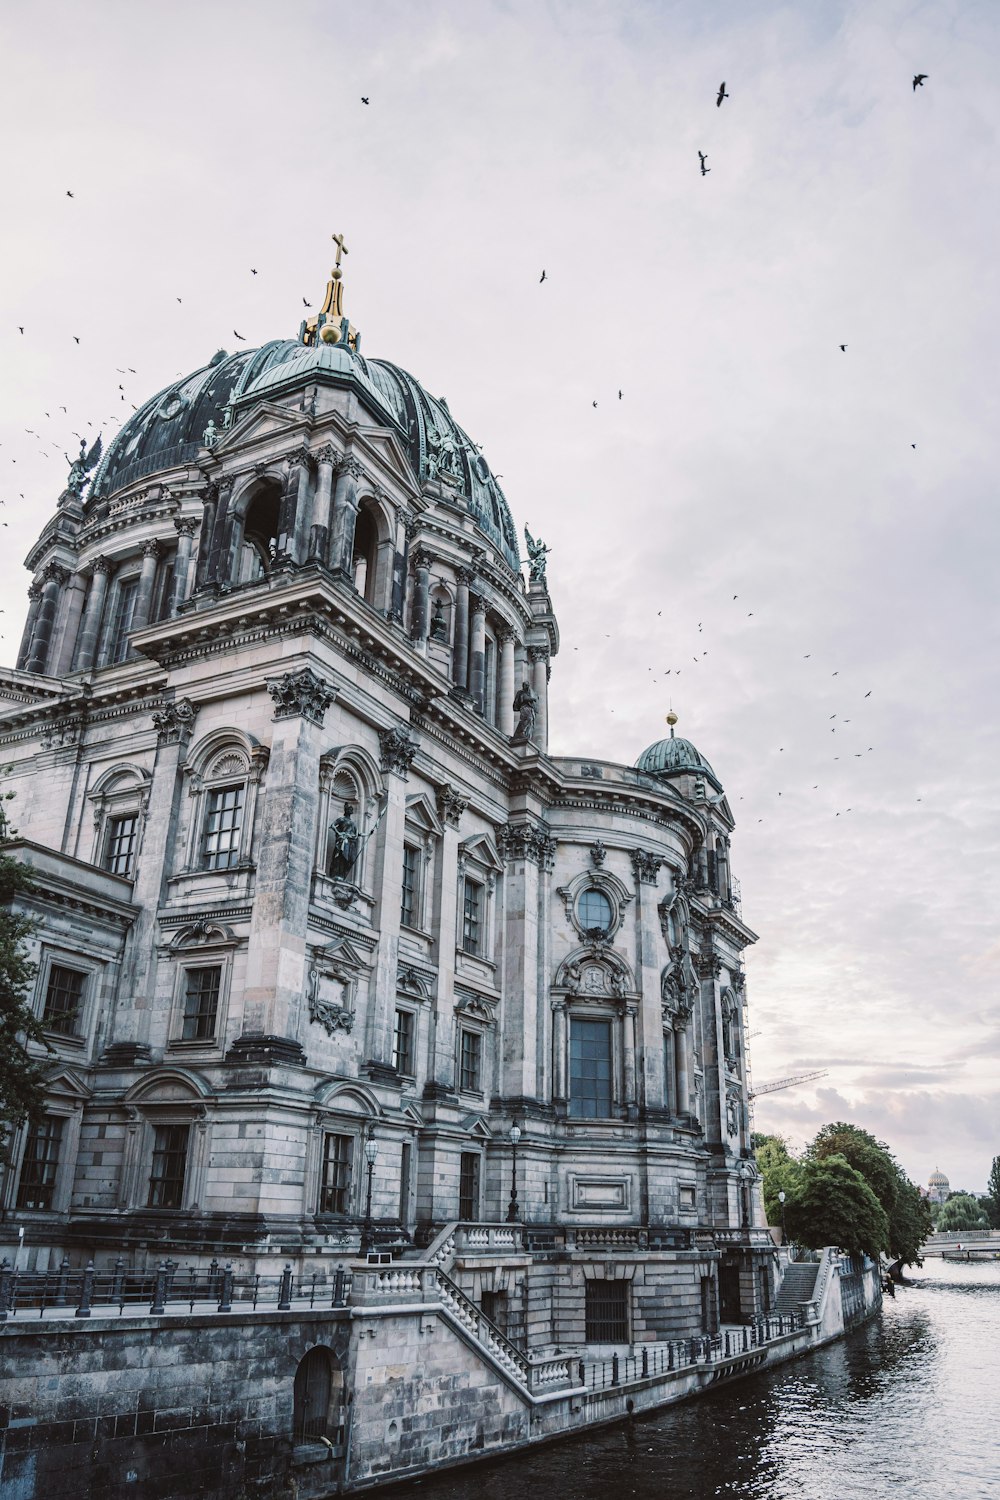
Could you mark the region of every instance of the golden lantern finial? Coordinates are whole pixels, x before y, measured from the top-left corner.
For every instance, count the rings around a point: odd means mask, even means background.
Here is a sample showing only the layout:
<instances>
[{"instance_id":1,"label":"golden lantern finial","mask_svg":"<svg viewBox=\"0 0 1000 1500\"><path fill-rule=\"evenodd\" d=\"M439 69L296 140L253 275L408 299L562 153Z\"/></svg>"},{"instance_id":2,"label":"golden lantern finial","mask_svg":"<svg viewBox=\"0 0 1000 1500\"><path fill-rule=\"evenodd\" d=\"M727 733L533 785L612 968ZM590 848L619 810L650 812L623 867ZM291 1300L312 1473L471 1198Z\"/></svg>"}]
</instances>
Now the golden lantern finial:
<instances>
[{"instance_id":1,"label":"golden lantern finial","mask_svg":"<svg viewBox=\"0 0 1000 1500\"><path fill-rule=\"evenodd\" d=\"M346 320L343 310L343 298L344 288L341 258L349 253L342 232L331 236L337 247L335 264L331 270L324 300L318 315L307 319L302 326L302 342L314 345L317 341L332 344L345 340L351 348L356 350L358 346L358 332Z\"/></svg>"},{"instance_id":2,"label":"golden lantern finial","mask_svg":"<svg viewBox=\"0 0 1000 1500\"><path fill-rule=\"evenodd\" d=\"M678 721L678 716L673 710L671 706L666 717L666 723L668 724L670 732L670 739L674 738L674 727Z\"/></svg>"}]
</instances>

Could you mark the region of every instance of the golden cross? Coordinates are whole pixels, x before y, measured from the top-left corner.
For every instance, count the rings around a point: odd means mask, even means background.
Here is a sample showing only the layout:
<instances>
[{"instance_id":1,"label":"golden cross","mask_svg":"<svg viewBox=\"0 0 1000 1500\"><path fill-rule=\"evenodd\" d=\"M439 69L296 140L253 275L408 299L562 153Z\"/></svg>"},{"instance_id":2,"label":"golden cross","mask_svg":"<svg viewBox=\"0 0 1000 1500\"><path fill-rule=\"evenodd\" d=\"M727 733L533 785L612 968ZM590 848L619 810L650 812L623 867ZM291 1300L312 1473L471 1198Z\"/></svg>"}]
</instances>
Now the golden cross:
<instances>
[{"instance_id":1,"label":"golden cross","mask_svg":"<svg viewBox=\"0 0 1000 1500\"><path fill-rule=\"evenodd\" d=\"M335 234L330 237L337 244L336 267L340 267L342 252L345 256L349 252L344 242L344 238L343 234Z\"/></svg>"}]
</instances>

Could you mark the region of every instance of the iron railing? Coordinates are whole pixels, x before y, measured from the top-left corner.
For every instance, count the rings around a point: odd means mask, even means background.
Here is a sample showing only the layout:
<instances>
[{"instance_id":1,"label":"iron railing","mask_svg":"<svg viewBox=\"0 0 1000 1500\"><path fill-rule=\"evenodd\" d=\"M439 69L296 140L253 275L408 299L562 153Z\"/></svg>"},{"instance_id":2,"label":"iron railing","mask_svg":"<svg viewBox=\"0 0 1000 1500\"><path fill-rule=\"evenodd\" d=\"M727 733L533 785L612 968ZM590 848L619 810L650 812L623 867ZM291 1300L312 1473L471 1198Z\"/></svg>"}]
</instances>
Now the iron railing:
<instances>
[{"instance_id":1,"label":"iron railing","mask_svg":"<svg viewBox=\"0 0 1000 1500\"><path fill-rule=\"evenodd\" d=\"M285 1310L295 1307L346 1307L352 1284L351 1273L339 1267L330 1278L316 1273L296 1275L289 1264L273 1275L236 1275L231 1265L221 1266L215 1260L207 1267L182 1267L172 1261L161 1261L154 1271L128 1272L121 1256L109 1272L96 1272L92 1261L84 1268L72 1269L66 1258L58 1269L43 1273L19 1272L5 1260L0 1265L0 1322L19 1315L90 1317L91 1311L117 1309L119 1316L143 1312L157 1316L186 1305L190 1312L209 1303L219 1312L255 1310L262 1306Z\"/></svg>"},{"instance_id":2,"label":"iron railing","mask_svg":"<svg viewBox=\"0 0 1000 1500\"><path fill-rule=\"evenodd\" d=\"M802 1311L791 1314L761 1317L751 1324L725 1330L715 1335L701 1335L643 1347L638 1352L621 1355L617 1353L604 1360L581 1359L578 1364L579 1383L593 1390L608 1389L704 1364L713 1364L747 1355L775 1340L802 1331L806 1325Z\"/></svg>"}]
</instances>

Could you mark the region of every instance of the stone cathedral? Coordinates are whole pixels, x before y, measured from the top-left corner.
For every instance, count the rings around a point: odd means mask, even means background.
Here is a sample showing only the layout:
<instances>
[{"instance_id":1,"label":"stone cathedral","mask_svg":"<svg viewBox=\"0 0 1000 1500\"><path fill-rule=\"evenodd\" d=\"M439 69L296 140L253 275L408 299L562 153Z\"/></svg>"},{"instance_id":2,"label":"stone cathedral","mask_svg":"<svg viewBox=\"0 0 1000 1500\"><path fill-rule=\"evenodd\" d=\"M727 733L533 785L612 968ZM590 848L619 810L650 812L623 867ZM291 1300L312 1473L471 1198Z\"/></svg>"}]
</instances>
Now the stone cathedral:
<instances>
[{"instance_id":1,"label":"stone cathedral","mask_svg":"<svg viewBox=\"0 0 1000 1500\"><path fill-rule=\"evenodd\" d=\"M30 605L16 669L0 672L0 737L15 831L5 849L32 868L36 888L17 903L35 918L36 1006L49 1041L46 1115L18 1131L0 1185L2 1253L23 1229L23 1264L223 1259L251 1269L293 1262L326 1273L373 1245L407 1257L447 1225L522 1224L521 1253L465 1280L514 1334L529 1338L537 1299L566 1309L548 1325L552 1339L593 1333L585 1285L602 1279L605 1323L633 1337L685 1333L766 1310L774 1276L750 1146L741 952L755 937L742 919L730 863L731 809L712 765L672 727L631 766L549 754L548 682L560 642L542 543L527 535L528 564L502 488L450 409L397 365L367 356L345 311L340 242L322 310L291 337L215 358L145 402L103 452L82 452L28 560ZM558 1302L553 1246L573 1268Z\"/></svg>"}]
</instances>

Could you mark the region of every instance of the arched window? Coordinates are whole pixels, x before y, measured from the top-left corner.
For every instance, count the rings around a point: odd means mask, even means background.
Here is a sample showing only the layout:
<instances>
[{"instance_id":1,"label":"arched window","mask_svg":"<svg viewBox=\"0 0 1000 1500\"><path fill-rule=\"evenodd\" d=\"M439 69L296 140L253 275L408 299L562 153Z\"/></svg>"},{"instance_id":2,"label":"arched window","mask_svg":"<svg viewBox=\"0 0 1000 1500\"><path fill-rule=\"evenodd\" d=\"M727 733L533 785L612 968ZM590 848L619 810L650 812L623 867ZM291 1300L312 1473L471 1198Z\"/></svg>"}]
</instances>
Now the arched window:
<instances>
[{"instance_id":1,"label":"arched window","mask_svg":"<svg viewBox=\"0 0 1000 1500\"><path fill-rule=\"evenodd\" d=\"M330 1348L317 1346L308 1351L298 1365L294 1380L293 1439L298 1444L329 1442L336 1447L343 1443L345 1414L343 1376L335 1363Z\"/></svg>"},{"instance_id":2,"label":"arched window","mask_svg":"<svg viewBox=\"0 0 1000 1500\"><path fill-rule=\"evenodd\" d=\"M375 603L376 575L376 565L378 538L374 520L369 509L363 505L358 514L355 531L352 564L352 579L359 594L370 604Z\"/></svg>"},{"instance_id":3,"label":"arched window","mask_svg":"<svg viewBox=\"0 0 1000 1500\"><path fill-rule=\"evenodd\" d=\"M602 891L594 887L589 887L580 894L577 911L580 926L586 934L606 934L611 927L614 917L613 907L607 895Z\"/></svg>"},{"instance_id":4,"label":"arched window","mask_svg":"<svg viewBox=\"0 0 1000 1500\"><path fill-rule=\"evenodd\" d=\"M247 583L265 577L269 571L277 550L281 494L278 484L270 483L260 490L249 503L244 514L242 540L236 566L236 582Z\"/></svg>"}]
</instances>

